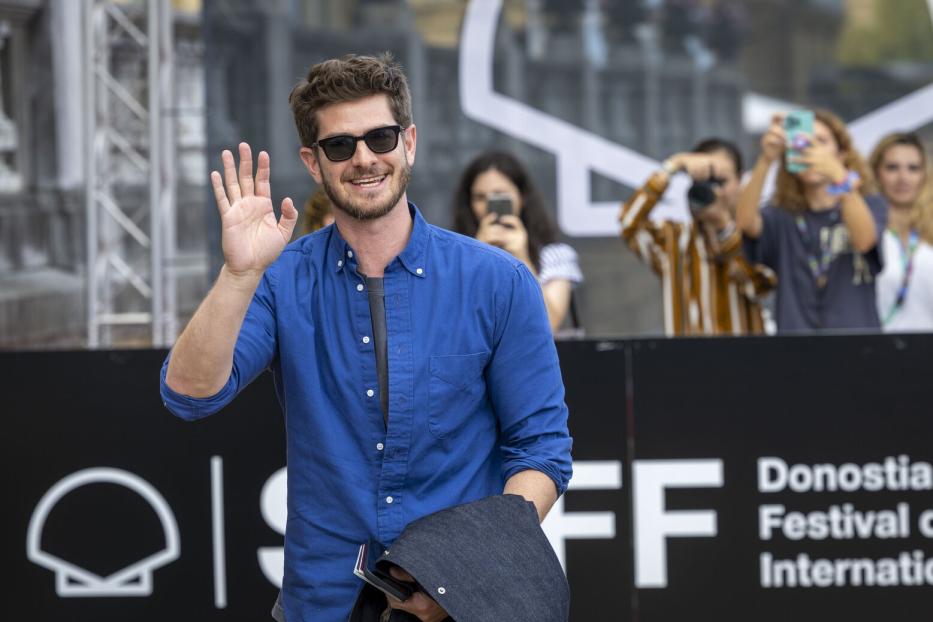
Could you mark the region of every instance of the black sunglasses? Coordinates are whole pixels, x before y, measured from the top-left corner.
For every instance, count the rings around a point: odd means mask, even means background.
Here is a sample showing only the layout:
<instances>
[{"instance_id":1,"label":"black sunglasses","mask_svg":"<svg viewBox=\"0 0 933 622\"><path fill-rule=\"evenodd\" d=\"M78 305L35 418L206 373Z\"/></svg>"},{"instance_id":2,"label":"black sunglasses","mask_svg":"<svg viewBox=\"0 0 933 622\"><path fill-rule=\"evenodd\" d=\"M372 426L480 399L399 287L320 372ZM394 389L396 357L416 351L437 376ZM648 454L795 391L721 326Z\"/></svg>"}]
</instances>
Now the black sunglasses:
<instances>
[{"instance_id":1,"label":"black sunglasses","mask_svg":"<svg viewBox=\"0 0 933 622\"><path fill-rule=\"evenodd\" d=\"M311 145L312 149L319 145L329 160L333 162L346 161L354 155L358 141L362 140L373 153L381 154L390 152L396 148L399 138L399 134L405 129L397 125L372 129L361 136L343 135L334 136L320 140Z\"/></svg>"}]
</instances>

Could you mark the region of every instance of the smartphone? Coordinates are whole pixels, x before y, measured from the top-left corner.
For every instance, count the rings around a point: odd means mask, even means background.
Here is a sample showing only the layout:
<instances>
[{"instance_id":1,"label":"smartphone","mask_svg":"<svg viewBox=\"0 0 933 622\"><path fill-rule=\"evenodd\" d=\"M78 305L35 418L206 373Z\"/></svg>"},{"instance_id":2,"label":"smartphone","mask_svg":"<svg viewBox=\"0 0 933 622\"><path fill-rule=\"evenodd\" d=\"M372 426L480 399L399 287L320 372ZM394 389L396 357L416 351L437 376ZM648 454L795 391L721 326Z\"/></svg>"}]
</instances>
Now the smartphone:
<instances>
[{"instance_id":1,"label":"smartphone","mask_svg":"<svg viewBox=\"0 0 933 622\"><path fill-rule=\"evenodd\" d=\"M511 215L514 213L512 201L510 195L503 193L492 193L487 196L487 213L493 213L497 214L497 219L504 215Z\"/></svg>"},{"instance_id":2,"label":"smartphone","mask_svg":"<svg viewBox=\"0 0 933 622\"><path fill-rule=\"evenodd\" d=\"M360 547L353 574L385 593L403 602L412 596L414 589L412 585L398 580L376 567L370 568L368 561L368 546L365 542Z\"/></svg>"},{"instance_id":3,"label":"smartphone","mask_svg":"<svg viewBox=\"0 0 933 622\"><path fill-rule=\"evenodd\" d=\"M783 126L786 134L787 146L785 157L786 171L793 173L798 173L806 170L807 166L801 163L792 161L792 158L799 157L803 151L813 140L814 113L810 110L799 110L788 113L785 118Z\"/></svg>"}]
</instances>

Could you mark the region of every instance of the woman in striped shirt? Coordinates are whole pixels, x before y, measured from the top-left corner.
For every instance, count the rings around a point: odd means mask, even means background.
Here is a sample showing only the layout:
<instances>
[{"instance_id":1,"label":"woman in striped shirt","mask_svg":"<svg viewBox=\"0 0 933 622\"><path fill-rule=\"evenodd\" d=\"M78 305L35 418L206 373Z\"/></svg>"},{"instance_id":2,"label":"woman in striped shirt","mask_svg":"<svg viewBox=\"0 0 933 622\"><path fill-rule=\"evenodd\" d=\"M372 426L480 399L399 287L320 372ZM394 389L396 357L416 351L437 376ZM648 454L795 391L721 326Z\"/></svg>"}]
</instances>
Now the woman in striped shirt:
<instances>
[{"instance_id":1,"label":"woman in striped shirt","mask_svg":"<svg viewBox=\"0 0 933 622\"><path fill-rule=\"evenodd\" d=\"M537 278L541 286L552 330L556 334L566 321L571 308L573 287L583 280L576 253L569 245L557 241L556 229L547 211L542 197L535 187L528 173L516 157L506 152L490 151L475 158L467 167L460 180L454 198L454 230L505 250L523 262ZM490 209L490 199L494 199L497 209ZM576 318L570 318L575 325Z\"/></svg>"},{"instance_id":2,"label":"woman in striped shirt","mask_svg":"<svg viewBox=\"0 0 933 622\"><path fill-rule=\"evenodd\" d=\"M776 280L772 271L763 266L750 264L741 254L741 236L734 223L734 214L742 168L741 154L733 144L719 139L708 139L698 144L692 151L671 156L625 204L620 214L621 234L632 250L656 272L661 280L665 334L669 336L690 335L726 335L759 334L765 331L760 298L773 288ZM689 195L693 220L685 223L668 220L652 221L650 214L667 189L672 176L682 172L688 174L695 184Z\"/></svg>"}]
</instances>

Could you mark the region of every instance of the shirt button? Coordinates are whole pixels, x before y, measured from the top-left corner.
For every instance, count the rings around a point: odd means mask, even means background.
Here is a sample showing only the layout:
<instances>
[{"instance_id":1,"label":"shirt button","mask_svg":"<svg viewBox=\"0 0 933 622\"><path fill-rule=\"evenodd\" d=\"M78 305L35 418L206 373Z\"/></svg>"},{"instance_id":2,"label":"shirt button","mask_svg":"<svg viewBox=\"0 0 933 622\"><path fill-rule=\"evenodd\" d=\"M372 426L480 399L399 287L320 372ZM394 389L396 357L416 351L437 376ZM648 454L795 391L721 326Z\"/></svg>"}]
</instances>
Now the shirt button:
<instances>
[{"instance_id":1,"label":"shirt button","mask_svg":"<svg viewBox=\"0 0 933 622\"><path fill-rule=\"evenodd\" d=\"M386 498L386 502L387 504L391 504L394 502L394 498L391 496L387 496Z\"/></svg>"},{"instance_id":2,"label":"shirt button","mask_svg":"<svg viewBox=\"0 0 933 622\"><path fill-rule=\"evenodd\" d=\"M342 267L343 263L343 260L338 260L337 264L338 268Z\"/></svg>"},{"instance_id":3,"label":"shirt button","mask_svg":"<svg viewBox=\"0 0 933 622\"><path fill-rule=\"evenodd\" d=\"M369 397L373 397L374 395L374 390L370 389L369 388L366 392L367 396Z\"/></svg>"},{"instance_id":4,"label":"shirt button","mask_svg":"<svg viewBox=\"0 0 933 622\"><path fill-rule=\"evenodd\" d=\"M384 448L384 444L380 442L378 443L377 443L376 447L378 451L382 451Z\"/></svg>"},{"instance_id":5,"label":"shirt button","mask_svg":"<svg viewBox=\"0 0 933 622\"><path fill-rule=\"evenodd\" d=\"M356 288L358 290L356 291L362 292L364 289L364 285L362 284L358 284Z\"/></svg>"},{"instance_id":6,"label":"shirt button","mask_svg":"<svg viewBox=\"0 0 933 622\"><path fill-rule=\"evenodd\" d=\"M361 339L364 344L368 344L370 342L370 338L369 336L365 336Z\"/></svg>"},{"instance_id":7,"label":"shirt button","mask_svg":"<svg viewBox=\"0 0 933 622\"><path fill-rule=\"evenodd\" d=\"M423 274L423 270L422 268L418 268L417 267L416 272L418 275L422 275Z\"/></svg>"},{"instance_id":8,"label":"shirt button","mask_svg":"<svg viewBox=\"0 0 933 622\"><path fill-rule=\"evenodd\" d=\"M438 594L443 595L447 592L446 591L445 587L441 586L442 587L438 587L437 590Z\"/></svg>"},{"instance_id":9,"label":"shirt button","mask_svg":"<svg viewBox=\"0 0 933 622\"><path fill-rule=\"evenodd\" d=\"M347 251L347 256L350 258L354 257L353 256L353 252L350 250Z\"/></svg>"}]
</instances>

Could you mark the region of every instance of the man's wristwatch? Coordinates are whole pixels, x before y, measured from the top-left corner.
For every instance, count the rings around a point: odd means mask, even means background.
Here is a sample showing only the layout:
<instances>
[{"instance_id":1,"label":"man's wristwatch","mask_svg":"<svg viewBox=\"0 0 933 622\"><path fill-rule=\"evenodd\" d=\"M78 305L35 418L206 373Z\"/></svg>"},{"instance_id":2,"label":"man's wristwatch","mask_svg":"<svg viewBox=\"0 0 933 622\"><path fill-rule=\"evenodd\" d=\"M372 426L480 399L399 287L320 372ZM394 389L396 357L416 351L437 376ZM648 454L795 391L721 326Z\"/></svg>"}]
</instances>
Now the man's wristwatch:
<instances>
[{"instance_id":1,"label":"man's wristwatch","mask_svg":"<svg viewBox=\"0 0 933 622\"><path fill-rule=\"evenodd\" d=\"M662 164L662 169L669 175L667 176L672 176L680 171L674 164L672 158L667 158Z\"/></svg>"}]
</instances>

